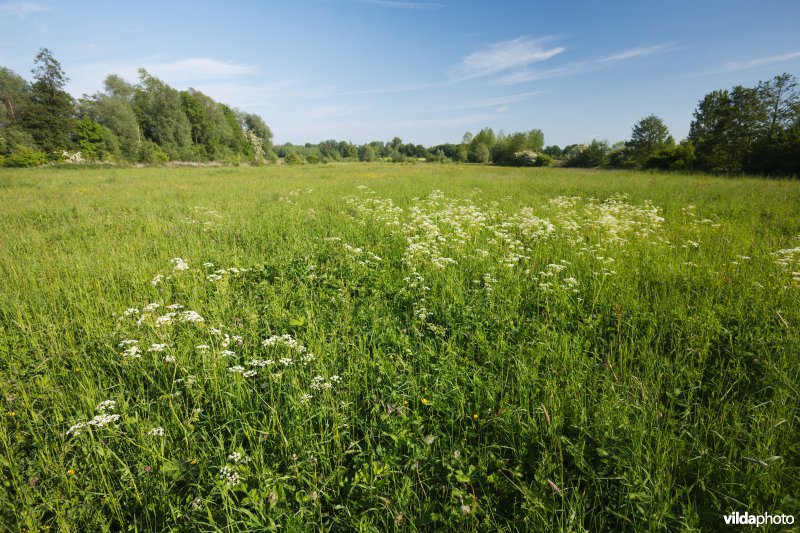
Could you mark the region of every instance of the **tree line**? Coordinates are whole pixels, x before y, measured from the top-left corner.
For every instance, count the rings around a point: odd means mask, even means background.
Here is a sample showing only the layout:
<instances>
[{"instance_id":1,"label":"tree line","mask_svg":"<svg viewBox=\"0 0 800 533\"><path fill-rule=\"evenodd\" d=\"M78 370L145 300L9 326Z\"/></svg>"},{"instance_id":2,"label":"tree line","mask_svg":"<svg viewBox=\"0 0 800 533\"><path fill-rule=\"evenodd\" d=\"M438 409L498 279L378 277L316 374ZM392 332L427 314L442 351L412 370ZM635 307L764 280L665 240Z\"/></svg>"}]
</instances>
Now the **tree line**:
<instances>
[{"instance_id":1,"label":"tree line","mask_svg":"<svg viewBox=\"0 0 800 533\"><path fill-rule=\"evenodd\" d=\"M0 166L31 166L57 160L160 163L168 161L217 161L231 163L264 163L278 160L293 164L357 161L490 163L498 165L649 169L797 176L800 172L800 92L795 77L786 73L752 87L737 86L708 93L697 105L687 138L677 143L660 117L652 115L643 118L632 127L631 139L613 144L596 139L587 144L545 146L543 132L539 129L507 134L486 127L475 134L465 133L460 143L448 143L427 147L394 137L390 142L374 141L360 145L331 139L314 144L272 146L272 132L261 117L229 107L192 88L180 92L140 68L138 83L132 84L113 74L106 78L103 91L74 100L64 89L68 79L50 51L43 48L35 58L32 84L5 67L0 68Z\"/></svg>"},{"instance_id":2,"label":"tree line","mask_svg":"<svg viewBox=\"0 0 800 533\"><path fill-rule=\"evenodd\" d=\"M0 162L6 166L35 166L49 161L157 163L176 161L264 162L276 158L272 145L272 132L261 117L231 108L194 89L179 91L140 68L138 84L132 84L115 75L106 77L103 91L75 100L65 89L68 79L59 63L48 49L41 49L34 60L33 82L29 83L8 68L0 67Z\"/></svg>"},{"instance_id":3,"label":"tree line","mask_svg":"<svg viewBox=\"0 0 800 533\"><path fill-rule=\"evenodd\" d=\"M642 118L633 126L630 139L612 144L597 138L586 144L544 146L544 135L540 129L506 134L487 127L476 134L465 133L460 144L445 144L429 147L407 143L396 137L390 142L375 141L359 146L343 141L327 140L317 144L306 143L302 146L287 144L276 147L278 156L291 164L316 163L345 160L406 162L411 161L477 163L492 163L496 165L675 170L733 174L746 173L765 175L796 176L800 173L800 94L795 76L785 73L749 89L741 86L711 92L698 103L687 138L677 143L660 117L652 115Z\"/></svg>"},{"instance_id":4,"label":"tree line","mask_svg":"<svg viewBox=\"0 0 800 533\"><path fill-rule=\"evenodd\" d=\"M800 176L800 93L794 76L784 73L754 87L736 86L729 90L715 90L705 96L697 105L687 138L677 144L662 119L654 115L643 118L633 128L630 140L610 146L605 141L593 140L590 144L569 146L562 149L547 147L544 152L560 159L565 166L590 167L602 167L697 171L732 174L746 173L763 175Z\"/></svg>"}]
</instances>

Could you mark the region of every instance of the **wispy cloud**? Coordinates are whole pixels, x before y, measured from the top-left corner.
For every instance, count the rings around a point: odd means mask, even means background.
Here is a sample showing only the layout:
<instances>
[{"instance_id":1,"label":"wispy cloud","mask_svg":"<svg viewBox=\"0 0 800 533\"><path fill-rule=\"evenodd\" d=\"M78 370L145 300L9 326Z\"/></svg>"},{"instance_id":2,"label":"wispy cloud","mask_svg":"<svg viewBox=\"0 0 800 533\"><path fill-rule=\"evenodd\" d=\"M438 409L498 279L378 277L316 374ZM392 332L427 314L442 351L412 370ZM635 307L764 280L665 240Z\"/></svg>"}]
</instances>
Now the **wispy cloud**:
<instances>
[{"instance_id":1,"label":"wispy cloud","mask_svg":"<svg viewBox=\"0 0 800 533\"><path fill-rule=\"evenodd\" d=\"M409 2L401 1L379 0L361 0L365 3L385 7L399 9L433 10L445 7L445 4L426 2Z\"/></svg>"},{"instance_id":2,"label":"wispy cloud","mask_svg":"<svg viewBox=\"0 0 800 533\"><path fill-rule=\"evenodd\" d=\"M8 2L0 4L0 17L14 17L21 19L33 14L51 11L50 7L36 2L22 1L17 2Z\"/></svg>"},{"instance_id":3,"label":"wispy cloud","mask_svg":"<svg viewBox=\"0 0 800 533\"><path fill-rule=\"evenodd\" d=\"M255 66L222 61L211 58L189 58L172 61L163 61L162 58L153 56L148 58L131 59L124 61L104 61L88 63L69 68L71 81L67 89L74 94L91 94L101 89L103 81L108 74L116 74L131 82L138 81L138 69L143 68L156 77L181 89L202 84L224 83L229 80L242 80L257 73L259 69Z\"/></svg>"},{"instance_id":4,"label":"wispy cloud","mask_svg":"<svg viewBox=\"0 0 800 533\"><path fill-rule=\"evenodd\" d=\"M496 85L506 85L565 76L578 74L582 72L600 69L629 60L666 52L676 49L675 45L664 44L653 46L636 48L597 58L573 62L565 65L553 68L540 70L519 69L502 77L495 82Z\"/></svg>"},{"instance_id":5,"label":"wispy cloud","mask_svg":"<svg viewBox=\"0 0 800 533\"><path fill-rule=\"evenodd\" d=\"M457 111L487 108L501 108L508 109L508 105L514 103L526 100L543 93L543 91L529 92L502 96L454 101L450 100L446 101L433 102L431 106L418 109L417 111L421 113L430 113L432 114L444 111Z\"/></svg>"},{"instance_id":6,"label":"wispy cloud","mask_svg":"<svg viewBox=\"0 0 800 533\"><path fill-rule=\"evenodd\" d=\"M521 37L512 40L495 43L470 54L451 70L450 75L452 79L464 80L494 75L513 70L523 69L534 63L545 61L565 51L563 47L546 48L543 44L548 39L533 39Z\"/></svg>"},{"instance_id":7,"label":"wispy cloud","mask_svg":"<svg viewBox=\"0 0 800 533\"><path fill-rule=\"evenodd\" d=\"M705 72L687 76L693 78L721 74L738 71L761 67L780 63L800 58L800 51L796 51L778 55L735 62L731 61L719 68Z\"/></svg>"},{"instance_id":8,"label":"wispy cloud","mask_svg":"<svg viewBox=\"0 0 800 533\"><path fill-rule=\"evenodd\" d=\"M176 61L157 63L144 67L149 71L158 76L174 81L214 80L236 78L254 74L257 70L255 66L222 61L211 58L188 58Z\"/></svg>"},{"instance_id":9,"label":"wispy cloud","mask_svg":"<svg viewBox=\"0 0 800 533\"><path fill-rule=\"evenodd\" d=\"M374 95L398 93L418 91L442 87L451 83L449 82L435 82L433 83L423 83L403 85L382 87L353 91L340 91L335 93L336 96L355 96Z\"/></svg>"}]
</instances>

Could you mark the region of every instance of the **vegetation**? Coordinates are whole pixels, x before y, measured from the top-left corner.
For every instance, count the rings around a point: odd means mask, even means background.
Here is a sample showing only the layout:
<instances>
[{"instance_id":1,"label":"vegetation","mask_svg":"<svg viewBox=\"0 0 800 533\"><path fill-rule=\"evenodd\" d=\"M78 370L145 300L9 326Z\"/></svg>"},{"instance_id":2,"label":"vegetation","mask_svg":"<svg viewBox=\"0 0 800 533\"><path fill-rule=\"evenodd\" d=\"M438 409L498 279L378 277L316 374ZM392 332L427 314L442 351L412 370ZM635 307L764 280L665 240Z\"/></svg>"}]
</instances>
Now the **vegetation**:
<instances>
[{"instance_id":1,"label":"vegetation","mask_svg":"<svg viewBox=\"0 0 800 533\"><path fill-rule=\"evenodd\" d=\"M443 530L522 531L717 530L731 511L800 515L800 398L800 273L800 184L787 180L723 179L692 175L453 165L332 164L249 168L149 169L3 169L0 173L0 369L0 472L0 522L14 530L307 530ZM205 134L174 122L174 150L184 150L180 136ZM106 116L125 118L120 105ZM172 95L162 105L181 105Z\"/></svg>"},{"instance_id":2,"label":"vegetation","mask_svg":"<svg viewBox=\"0 0 800 533\"><path fill-rule=\"evenodd\" d=\"M288 164L358 161L490 163L509 166L560 166L594 168L693 170L716 173L743 173L789 176L800 174L800 95L794 75L782 74L753 88L737 87L708 94L698 103L688 138L677 144L661 118L651 114L634 125L630 140L610 146L608 141L595 139L588 144L546 147L541 129L506 134L487 127L476 134L465 132L461 144L443 144L427 148L395 137L390 142L375 141L359 146L348 141L326 140L316 144L272 146L272 132L261 117L230 108L193 89L179 91L141 69L136 86L114 75L107 76L104 91L75 101L64 89L67 77L50 51L43 48L35 59L34 81L31 85L5 67L0 68L0 156L6 166L30 166L43 152L50 161L69 159L71 152L79 152L78 161L162 163L168 161L208 161L265 163L289 156Z\"/></svg>"},{"instance_id":3,"label":"vegetation","mask_svg":"<svg viewBox=\"0 0 800 533\"><path fill-rule=\"evenodd\" d=\"M35 59L34 82L30 84L6 68L0 69L0 95L3 105L0 121L0 152L6 166L27 166L66 159L79 162L129 162L160 163L168 161L210 161L263 163L274 158L272 147L272 132L261 117L230 108L193 89L179 91L141 69L138 84L133 85L114 75L107 76L104 91L75 101L64 89L68 79L49 49L42 49Z\"/></svg>"}]
</instances>

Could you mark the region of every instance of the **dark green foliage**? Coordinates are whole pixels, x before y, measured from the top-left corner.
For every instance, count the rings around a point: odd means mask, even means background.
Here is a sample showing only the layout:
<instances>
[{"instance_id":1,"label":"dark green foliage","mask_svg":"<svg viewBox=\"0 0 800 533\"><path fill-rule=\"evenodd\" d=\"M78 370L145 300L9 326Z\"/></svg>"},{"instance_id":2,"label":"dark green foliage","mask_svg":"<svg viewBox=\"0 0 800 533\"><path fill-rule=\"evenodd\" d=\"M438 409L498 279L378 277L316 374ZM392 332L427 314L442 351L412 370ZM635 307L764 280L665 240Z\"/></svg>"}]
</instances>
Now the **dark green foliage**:
<instances>
[{"instance_id":1,"label":"dark green foliage","mask_svg":"<svg viewBox=\"0 0 800 533\"><path fill-rule=\"evenodd\" d=\"M454 161L463 163L468 161L468 150L466 145L462 144L457 147L454 156Z\"/></svg>"},{"instance_id":2,"label":"dark green foliage","mask_svg":"<svg viewBox=\"0 0 800 533\"><path fill-rule=\"evenodd\" d=\"M554 157L551 156L545 153L540 153L534 162L534 166L540 167L544 167L551 166L554 161Z\"/></svg>"},{"instance_id":3,"label":"dark green foliage","mask_svg":"<svg viewBox=\"0 0 800 533\"><path fill-rule=\"evenodd\" d=\"M149 139L145 139L140 144L137 159L139 162L151 164L161 164L169 161L169 155L157 144Z\"/></svg>"},{"instance_id":4,"label":"dark green foliage","mask_svg":"<svg viewBox=\"0 0 800 533\"><path fill-rule=\"evenodd\" d=\"M653 154L647 161L647 168L653 168L661 170L686 170L691 169L694 159L694 147L692 143L687 140L676 146L674 144L665 146Z\"/></svg>"},{"instance_id":5,"label":"dark green foliage","mask_svg":"<svg viewBox=\"0 0 800 533\"><path fill-rule=\"evenodd\" d=\"M319 154L320 152L321 157L331 161L337 161L341 159L341 156L338 148L338 144L336 140L331 139L329 140L323 141L318 144Z\"/></svg>"},{"instance_id":6,"label":"dark green foliage","mask_svg":"<svg viewBox=\"0 0 800 533\"><path fill-rule=\"evenodd\" d=\"M74 133L77 147L85 159L92 161L98 160L105 161L114 161L121 157L121 152L119 142L117 138L111 130L87 117L76 122Z\"/></svg>"},{"instance_id":7,"label":"dark green foliage","mask_svg":"<svg viewBox=\"0 0 800 533\"><path fill-rule=\"evenodd\" d=\"M272 150L272 142L273 134L271 130L260 116L253 114L239 112L239 120L242 127L247 130L253 132L256 136L262 140L264 150L268 151Z\"/></svg>"},{"instance_id":8,"label":"dark green foliage","mask_svg":"<svg viewBox=\"0 0 800 533\"><path fill-rule=\"evenodd\" d=\"M45 164L47 161L46 155L40 151L25 145L17 145L10 153L3 158L3 166L10 167L33 167Z\"/></svg>"},{"instance_id":9,"label":"dark green foliage","mask_svg":"<svg viewBox=\"0 0 800 533\"><path fill-rule=\"evenodd\" d=\"M26 81L21 77L6 67L0 67L0 127L9 127L19 121L23 114L30 97L29 93L30 89Z\"/></svg>"},{"instance_id":10,"label":"dark green foliage","mask_svg":"<svg viewBox=\"0 0 800 533\"><path fill-rule=\"evenodd\" d=\"M555 145L545 147L542 151L543 153L554 158L558 158L562 156L563 151L559 146Z\"/></svg>"},{"instance_id":11,"label":"dark green foliage","mask_svg":"<svg viewBox=\"0 0 800 533\"><path fill-rule=\"evenodd\" d=\"M81 99L78 108L79 116L87 117L108 129L116 138L119 146L120 158L130 161L139 161L141 136L137 117L131 105L132 98L135 92L135 87L117 76L109 75L105 81L105 92Z\"/></svg>"},{"instance_id":12,"label":"dark green foliage","mask_svg":"<svg viewBox=\"0 0 800 533\"><path fill-rule=\"evenodd\" d=\"M675 141L671 137L668 129L661 118L654 115L649 115L638 122L633 128L631 138L627 145L632 160L635 165L641 168L646 167L649 159L659 151L666 147L671 138L673 146Z\"/></svg>"},{"instance_id":13,"label":"dark green foliage","mask_svg":"<svg viewBox=\"0 0 800 533\"><path fill-rule=\"evenodd\" d=\"M291 165L298 165L304 163L304 158L295 152L288 152L284 159L285 163Z\"/></svg>"},{"instance_id":14,"label":"dark green foliage","mask_svg":"<svg viewBox=\"0 0 800 533\"><path fill-rule=\"evenodd\" d=\"M595 139L588 145L579 145L572 147L564 162L565 166L573 167L596 168L606 166L608 162L609 146L607 141L600 141Z\"/></svg>"},{"instance_id":15,"label":"dark green foliage","mask_svg":"<svg viewBox=\"0 0 800 533\"><path fill-rule=\"evenodd\" d=\"M230 108L193 89L180 92L141 69L139 85L132 85L114 74L106 77L104 91L90 96L85 96L76 103L64 89L68 80L59 63L48 49L41 49L35 60L34 82L31 86L7 68L0 68L0 137L3 141L0 152L7 156L18 146L28 147L10 161L36 161L31 155L43 149L51 159L59 158L64 150L80 151L84 159L89 160L158 163L169 160L268 161L276 160L272 144L272 132L261 117ZM356 148L349 146L348 155Z\"/></svg>"},{"instance_id":16,"label":"dark green foliage","mask_svg":"<svg viewBox=\"0 0 800 533\"><path fill-rule=\"evenodd\" d=\"M21 115L21 122L24 127L31 135L39 147L49 154L53 154L71 147L71 137L73 122L73 99L64 89L68 79L62 70L60 64L53 56L50 50L42 48L36 56L33 70L34 82L31 87L30 98Z\"/></svg>"},{"instance_id":17,"label":"dark green foliage","mask_svg":"<svg viewBox=\"0 0 800 533\"><path fill-rule=\"evenodd\" d=\"M163 82L147 73L143 68L139 70L140 81L132 101L132 107L136 113L143 136L159 145L163 151L167 153L172 160L193 160L192 139L192 130L191 125L181 106L181 100L179 92Z\"/></svg>"},{"instance_id":18,"label":"dark green foliage","mask_svg":"<svg viewBox=\"0 0 800 533\"><path fill-rule=\"evenodd\" d=\"M768 82L762 82L755 88L735 87L731 90L714 91L705 96L696 109L688 138L695 147L695 168L706 171L730 173L749 172L790 175L800 173L797 154L800 149L800 140L796 132L796 125L800 119L799 94L794 76L783 74Z\"/></svg>"},{"instance_id":19,"label":"dark green foliage","mask_svg":"<svg viewBox=\"0 0 800 533\"><path fill-rule=\"evenodd\" d=\"M377 158L376 152L373 146L367 144L360 147L359 152L359 157L360 161L369 162L375 161Z\"/></svg>"},{"instance_id":20,"label":"dark green foliage","mask_svg":"<svg viewBox=\"0 0 800 533\"><path fill-rule=\"evenodd\" d=\"M532 166L534 165L539 152L543 149L544 143L544 136L541 130L536 129L528 132L518 132L508 135L500 134L497 138L491 153L492 162L501 165Z\"/></svg>"}]
</instances>

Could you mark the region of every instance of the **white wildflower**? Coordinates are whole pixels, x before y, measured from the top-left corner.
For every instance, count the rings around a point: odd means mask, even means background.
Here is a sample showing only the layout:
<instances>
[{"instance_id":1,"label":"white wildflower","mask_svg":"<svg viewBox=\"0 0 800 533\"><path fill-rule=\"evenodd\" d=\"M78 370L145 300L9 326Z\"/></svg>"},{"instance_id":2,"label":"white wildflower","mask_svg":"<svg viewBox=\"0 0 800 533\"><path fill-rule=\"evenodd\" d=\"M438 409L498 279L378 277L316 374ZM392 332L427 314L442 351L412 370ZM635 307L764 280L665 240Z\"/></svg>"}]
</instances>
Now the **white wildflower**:
<instances>
[{"instance_id":1,"label":"white wildflower","mask_svg":"<svg viewBox=\"0 0 800 533\"><path fill-rule=\"evenodd\" d=\"M163 427L155 427L146 433L150 436L159 437L164 436L165 433Z\"/></svg>"},{"instance_id":2,"label":"white wildflower","mask_svg":"<svg viewBox=\"0 0 800 533\"><path fill-rule=\"evenodd\" d=\"M232 487L236 485L241 481L241 477L239 473L232 467L225 465L220 470L219 476L221 480L225 482L228 487Z\"/></svg>"},{"instance_id":3,"label":"white wildflower","mask_svg":"<svg viewBox=\"0 0 800 533\"><path fill-rule=\"evenodd\" d=\"M252 359L246 362L247 365L253 367L265 367L274 364L274 360L270 359L263 360L261 359Z\"/></svg>"},{"instance_id":4,"label":"white wildflower","mask_svg":"<svg viewBox=\"0 0 800 533\"><path fill-rule=\"evenodd\" d=\"M228 460L236 464L242 464L250 462L250 457L238 451L235 451L228 455Z\"/></svg>"},{"instance_id":5,"label":"white wildflower","mask_svg":"<svg viewBox=\"0 0 800 533\"><path fill-rule=\"evenodd\" d=\"M157 317L156 321L155 326L158 327L171 324L173 320L177 315L177 312L171 312L164 315Z\"/></svg>"},{"instance_id":6,"label":"white wildflower","mask_svg":"<svg viewBox=\"0 0 800 533\"><path fill-rule=\"evenodd\" d=\"M114 411L117 402L113 400L106 400L97 405L96 410L104 414L106 411Z\"/></svg>"},{"instance_id":7,"label":"white wildflower","mask_svg":"<svg viewBox=\"0 0 800 533\"><path fill-rule=\"evenodd\" d=\"M120 415L118 414L102 414L100 415L96 415L92 420L88 422L89 425L93 425L97 427L102 427L111 423L119 421Z\"/></svg>"},{"instance_id":8,"label":"white wildflower","mask_svg":"<svg viewBox=\"0 0 800 533\"><path fill-rule=\"evenodd\" d=\"M197 312L190 310L182 312L179 318L181 322L202 323L205 320Z\"/></svg>"},{"instance_id":9,"label":"white wildflower","mask_svg":"<svg viewBox=\"0 0 800 533\"><path fill-rule=\"evenodd\" d=\"M132 345L123 351L123 356L125 357L136 358L140 358L141 356L140 348L136 345Z\"/></svg>"},{"instance_id":10,"label":"white wildflower","mask_svg":"<svg viewBox=\"0 0 800 533\"><path fill-rule=\"evenodd\" d=\"M158 344L154 343L148 348L148 352L163 352L167 348L167 344Z\"/></svg>"},{"instance_id":11,"label":"white wildflower","mask_svg":"<svg viewBox=\"0 0 800 533\"><path fill-rule=\"evenodd\" d=\"M184 260L182 258L176 257L171 260L174 265L173 267L173 271L185 271L189 269L188 263Z\"/></svg>"}]
</instances>

